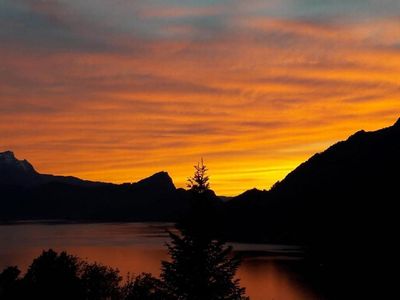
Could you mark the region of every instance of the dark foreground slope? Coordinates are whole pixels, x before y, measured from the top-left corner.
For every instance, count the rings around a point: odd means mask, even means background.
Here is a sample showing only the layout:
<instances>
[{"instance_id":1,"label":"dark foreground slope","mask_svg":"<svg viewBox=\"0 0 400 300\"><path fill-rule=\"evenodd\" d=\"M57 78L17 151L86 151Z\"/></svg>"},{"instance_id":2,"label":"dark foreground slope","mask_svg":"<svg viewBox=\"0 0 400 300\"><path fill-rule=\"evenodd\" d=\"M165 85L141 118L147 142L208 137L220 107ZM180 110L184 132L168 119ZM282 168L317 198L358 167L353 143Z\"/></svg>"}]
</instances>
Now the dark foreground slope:
<instances>
[{"instance_id":1,"label":"dark foreground slope","mask_svg":"<svg viewBox=\"0 0 400 300\"><path fill-rule=\"evenodd\" d=\"M236 197L228 203L224 223L225 230L233 239L301 243L307 247L310 260L314 261L319 271L328 276L331 289L336 291L336 299L383 299L388 293L392 295L397 285L391 273L398 271L399 214L400 188L400 119L393 126L372 132L359 131L345 141L337 143L322 153L316 154L289 174L269 191L250 190Z\"/></svg>"}]
</instances>

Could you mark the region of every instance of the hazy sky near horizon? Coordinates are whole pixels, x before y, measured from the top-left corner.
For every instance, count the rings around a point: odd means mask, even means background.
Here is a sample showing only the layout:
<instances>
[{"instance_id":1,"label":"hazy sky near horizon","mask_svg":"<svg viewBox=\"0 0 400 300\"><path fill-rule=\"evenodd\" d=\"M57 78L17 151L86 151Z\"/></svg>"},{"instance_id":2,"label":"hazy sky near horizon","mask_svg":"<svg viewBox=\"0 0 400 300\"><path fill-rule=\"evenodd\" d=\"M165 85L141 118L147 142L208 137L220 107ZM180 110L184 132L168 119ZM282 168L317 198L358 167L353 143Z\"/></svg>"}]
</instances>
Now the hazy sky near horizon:
<instances>
[{"instance_id":1,"label":"hazy sky near horizon","mask_svg":"<svg viewBox=\"0 0 400 300\"><path fill-rule=\"evenodd\" d=\"M203 156L210 170L211 186L218 194L233 195L254 187L266 189L311 155L361 129L372 130L391 125L400 115L400 0L270 0L219 0L158 1L100 0L0 0L0 151L13 150L18 157L28 159L40 172L76 176L93 180L120 182L132 182L162 170L168 171L177 186L184 187L187 177L193 173L193 165Z\"/></svg>"}]
</instances>

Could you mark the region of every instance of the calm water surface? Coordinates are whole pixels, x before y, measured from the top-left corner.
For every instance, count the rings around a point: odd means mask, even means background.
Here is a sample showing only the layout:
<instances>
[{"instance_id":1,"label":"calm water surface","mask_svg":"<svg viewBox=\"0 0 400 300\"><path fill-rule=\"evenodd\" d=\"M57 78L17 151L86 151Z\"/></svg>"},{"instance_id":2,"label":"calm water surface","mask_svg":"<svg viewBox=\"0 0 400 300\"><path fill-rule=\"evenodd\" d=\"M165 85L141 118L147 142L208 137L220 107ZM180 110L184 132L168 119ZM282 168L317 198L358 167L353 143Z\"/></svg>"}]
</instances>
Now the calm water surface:
<instances>
[{"instance_id":1,"label":"calm water surface","mask_svg":"<svg viewBox=\"0 0 400 300\"><path fill-rule=\"evenodd\" d=\"M20 223L9 225L0 225L0 270L9 265L18 265L23 272L33 260L45 249L52 248L57 251L65 251L85 259L102 263L119 269L122 275L148 272L158 276L160 271L160 261L168 259L165 244L168 240L166 229L171 228L172 224L160 223L111 223L89 224L41 223ZM265 244L238 244L232 244L236 252L242 253L244 258L236 276L241 279L241 285L245 287L248 295L254 300L268 299L279 300L302 300L323 299L304 279L300 271L289 267L301 263L302 251L300 247Z\"/></svg>"}]
</instances>

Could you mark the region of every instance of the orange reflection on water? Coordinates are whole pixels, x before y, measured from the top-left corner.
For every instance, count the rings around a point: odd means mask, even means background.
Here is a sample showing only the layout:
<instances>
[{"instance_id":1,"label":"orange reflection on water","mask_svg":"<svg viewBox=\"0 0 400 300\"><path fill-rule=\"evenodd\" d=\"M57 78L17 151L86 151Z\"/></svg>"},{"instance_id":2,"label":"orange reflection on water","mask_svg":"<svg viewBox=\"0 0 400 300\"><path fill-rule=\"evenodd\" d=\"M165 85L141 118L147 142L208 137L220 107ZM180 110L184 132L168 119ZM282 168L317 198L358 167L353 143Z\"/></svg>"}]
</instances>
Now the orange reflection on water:
<instances>
[{"instance_id":1,"label":"orange reflection on water","mask_svg":"<svg viewBox=\"0 0 400 300\"><path fill-rule=\"evenodd\" d=\"M168 240L165 230L169 225L163 224L155 225L140 223L127 223L123 224L60 224L56 225L32 224L0 226L0 270L9 265L17 265L24 273L34 258L40 255L43 249L53 248L56 252L65 251L88 261L101 263L120 270L120 273L126 280L128 273L133 276L145 271L158 277L160 271L161 261L168 259L165 244ZM247 252L258 252L257 256L248 255L243 261L236 276L241 279L241 286L246 288L246 294L253 300L304 300L319 299L309 285L299 280L304 275L286 267L296 263L296 261L287 260L281 261L282 257L278 258L273 258L260 255L259 247L263 245L246 247ZM280 246L266 245L264 247L272 247L276 250ZM239 251L242 246L238 245L234 245Z\"/></svg>"},{"instance_id":2,"label":"orange reflection on water","mask_svg":"<svg viewBox=\"0 0 400 300\"><path fill-rule=\"evenodd\" d=\"M301 285L295 278L295 277L279 265L279 262L274 262L273 260L259 259L252 259L244 261L238 271L238 276L241 280L241 285L245 287L248 296L254 300L289 300L316 299L317 297L314 293Z\"/></svg>"}]
</instances>

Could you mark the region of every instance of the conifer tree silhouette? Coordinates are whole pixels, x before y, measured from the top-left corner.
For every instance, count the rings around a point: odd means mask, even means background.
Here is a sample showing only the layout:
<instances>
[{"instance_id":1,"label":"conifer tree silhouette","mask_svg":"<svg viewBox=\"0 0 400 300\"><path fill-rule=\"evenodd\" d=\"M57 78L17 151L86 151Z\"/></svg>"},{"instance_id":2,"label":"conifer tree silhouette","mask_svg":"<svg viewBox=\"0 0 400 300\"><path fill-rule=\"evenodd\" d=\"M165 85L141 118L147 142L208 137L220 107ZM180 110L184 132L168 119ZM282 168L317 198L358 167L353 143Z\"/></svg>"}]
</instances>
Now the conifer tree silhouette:
<instances>
[{"instance_id":1,"label":"conifer tree silhouette","mask_svg":"<svg viewBox=\"0 0 400 300\"><path fill-rule=\"evenodd\" d=\"M207 205L196 207L200 210L195 215L176 225L176 232L169 232L171 242L167 244L168 250L171 260L162 262L161 277L168 299L191 300L217 300L221 299L234 300L239 300L248 299L245 295L245 289L240 287L239 280L234 278L240 263L239 258L232 253L232 247L228 246L222 241L215 237L212 226L207 222ZM195 168L194 176L188 179L188 186L195 195L196 199L202 203L207 203L209 188L209 178L206 173L209 169L204 165L203 160Z\"/></svg>"},{"instance_id":2,"label":"conifer tree silhouette","mask_svg":"<svg viewBox=\"0 0 400 300\"><path fill-rule=\"evenodd\" d=\"M224 242L216 239L212 239L207 235L199 234L191 229L180 227L178 229L179 233L170 233L171 242L168 246L168 251L172 261L162 261L162 271L161 276L168 298L183 300L215 300L219 299L236 300L241 300L248 299L245 295L245 289L240 287L239 280L234 278L240 263L239 259L232 255L232 247L226 246Z\"/></svg>"}]
</instances>

